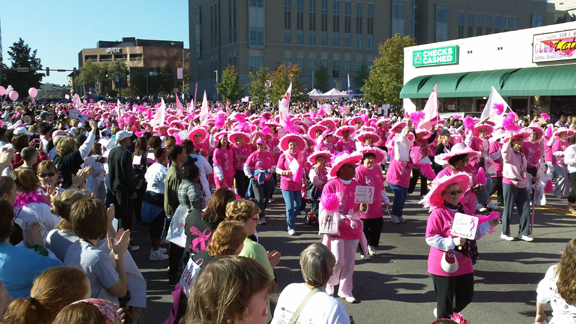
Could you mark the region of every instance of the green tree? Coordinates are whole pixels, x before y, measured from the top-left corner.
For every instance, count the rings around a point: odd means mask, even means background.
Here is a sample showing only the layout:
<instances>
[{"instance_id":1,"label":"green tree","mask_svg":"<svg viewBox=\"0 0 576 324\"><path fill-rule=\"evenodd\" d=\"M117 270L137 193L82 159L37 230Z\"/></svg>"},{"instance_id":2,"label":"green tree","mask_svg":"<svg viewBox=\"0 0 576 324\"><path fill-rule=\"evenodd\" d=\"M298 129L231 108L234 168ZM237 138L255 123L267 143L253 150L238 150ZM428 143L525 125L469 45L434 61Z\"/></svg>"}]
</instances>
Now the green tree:
<instances>
[{"instance_id":1,"label":"green tree","mask_svg":"<svg viewBox=\"0 0 576 324\"><path fill-rule=\"evenodd\" d=\"M159 75L155 77L157 82L157 87L156 92L160 94L168 95L173 94L173 91L175 83L175 72L173 68L168 64L159 70Z\"/></svg>"},{"instance_id":2,"label":"green tree","mask_svg":"<svg viewBox=\"0 0 576 324\"><path fill-rule=\"evenodd\" d=\"M354 83L358 88L362 88L368 78L370 73L370 69L369 68L366 64L362 64L359 70L355 71L354 82Z\"/></svg>"},{"instance_id":3,"label":"green tree","mask_svg":"<svg viewBox=\"0 0 576 324\"><path fill-rule=\"evenodd\" d=\"M280 99L284 96L291 82L292 86L291 102L307 101L309 98L300 80L301 70L298 64L294 64L290 63L288 67L283 63L278 66L277 70L272 72L271 76L270 99L274 106L276 105Z\"/></svg>"},{"instance_id":4,"label":"green tree","mask_svg":"<svg viewBox=\"0 0 576 324\"><path fill-rule=\"evenodd\" d=\"M378 105L388 103L397 107L401 106L402 100L398 97L403 85L404 48L410 46L415 46L416 42L408 36L402 38L398 33L392 38L388 39L385 43L379 45L379 51L380 57L376 58L370 71L369 76L362 89L365 95L366 100Z\"/></svg>"},{"instance_id":5,"label":"green tree","mask_svg":"<svg viewBox=\"0 0 576 324\"><path fill-rule=\"evenodd\" d=\"M329 77L327 67L322 64L321 63L315 71L314 78L315 80L314 87L319 90L325 92L329 90L330 90L329 81Z\"/></svg>"},{"instance_id":6,"label":"green tree","mask_svg":"<svg viewBox=\"0 0 576 324\"><path fill-rule=\"evenodd\" d=\"M228 66L223 72L222 77L222 81L215 86L218 92L222 97L224 101L229 101L227 102L233 103L239 100L243 97L245 88L239 88L239 77L236 66L232 65L228 65Z\"/></svg>"},{"instance_id":7,"label":"green tree","mask_svg":"<svg viewBox=\"0 0 576 324\"><path fill-rule=\"evenodd\" d=\"M261 66L259 70L255 73L250 70L249 75L252 81L247 85L249 93L252 97L252 102L256 105L260 106L264 105L267 100L268 96L267 91L267 85L271 77L270 73L268 68Z\"/></svg>"},{"instance_id":8,"label":"green tree","mask_svg":"<svg viewBox=\"0 0 576 324\"><path fill-rule=\"evenodd\" d=\"M84 90L86 86L89 88L93 86L97 82L104 79L102 75L103 70L101 70L101 66L93 63L91 59L88 59L85 63L79 70L79 75L75 79L76 84L80 84L84 86Z\"/></svg>"},{"instance_id":9,"label":"green tree","mask_svg":"<svg viewBox=\"0 0 576 324\"><path fill-rule=\"evenodd\" d=\"M42 69L42 66L40 58L36 58L37 50L32 50L21 38L10 47L9 48L8 53L11 63L10 69L15 69L19 67L31 69L29 72L6 71L2 71L2 84L6 86L11 85L18 93L20 98L24 98L28 96L28 89L32 87L39 88L44 74L36 72L36 70ZM2 68L6 68L5 64Z\"/></svg>"}]
</instances>

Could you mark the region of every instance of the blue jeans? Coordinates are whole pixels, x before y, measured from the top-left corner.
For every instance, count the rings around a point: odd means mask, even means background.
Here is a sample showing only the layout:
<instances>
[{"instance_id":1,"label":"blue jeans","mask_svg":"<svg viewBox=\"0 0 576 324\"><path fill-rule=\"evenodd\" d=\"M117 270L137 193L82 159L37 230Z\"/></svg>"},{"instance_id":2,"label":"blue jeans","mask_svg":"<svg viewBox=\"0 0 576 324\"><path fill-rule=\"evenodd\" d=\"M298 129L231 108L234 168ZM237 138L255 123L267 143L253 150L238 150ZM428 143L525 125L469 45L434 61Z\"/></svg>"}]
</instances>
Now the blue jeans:
<instances>
[{"instance_id":1,"label":"blue jeans","mask_svg":"<svg viewBox=\"0 0 576 324\"><path fill-rule=\"evenodd\" d=\"M398 217L401 217L407 196L408 190L409 189L398 185L389 183L389 186L392 190L394 194L394 199L392 207L392 211L391 214Z\"/></svg>"},{"instance_id":2,"label":"blue jeans","mask_svg":"<svg viewBox=\"0 0 576 324\"><path fill-rule=\"evenodd\" d=\"M301 191L294 191L282 190L282 194L285 202L286 208L286 218L287 226L288 230L295 229L296 216L299 210L301 202L302 197Z\"/></svg>"}]
</instances>

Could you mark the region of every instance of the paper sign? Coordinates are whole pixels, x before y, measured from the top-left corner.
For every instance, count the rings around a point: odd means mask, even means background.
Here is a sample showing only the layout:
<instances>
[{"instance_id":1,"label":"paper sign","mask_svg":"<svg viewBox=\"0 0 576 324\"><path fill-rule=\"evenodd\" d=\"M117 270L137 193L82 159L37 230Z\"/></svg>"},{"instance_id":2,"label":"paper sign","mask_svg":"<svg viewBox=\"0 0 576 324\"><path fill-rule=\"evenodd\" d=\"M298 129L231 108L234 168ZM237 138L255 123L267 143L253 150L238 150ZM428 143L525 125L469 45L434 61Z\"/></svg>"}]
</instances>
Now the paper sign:
<instances>
[{"instance_id":1,"label":"paper sign","mask_svg":"<svg viewBox=\"0 0 576 324\"><path fill-rule=\"evenodd\" d=\"M181 140L189 139L188 138L189 136L188 131L184 130L183 130L179 132L178 133L178 134Z\"/></svg>"},{"instance_id":2,"label":"paper sign","mask_svg":"<svg viewBox=\"0 0 576 324\"><path fill-rule=\"evenodd\" d=\"M296 159L294 159L290 162L289 167L289 168L292 173L292 174L296 174L300 166Z\"/></svg>"},{"instance_id":3,"label":"paper sign","mask_svg":"<svg viewBox=\"0 0 576 324\"><path fill-rule=\"evenodd\" d=\"M155 159L154 153L151 152L147 154L147 161L145 161L149 164L150 164L154 163Z\"/></svg>"},{"instance_id":4,"label":"paper sign","mask_svg":"<svg viewBox=\"0 0 576 324\"><path fill-rule=\"evenodd\" d=\"M183 290L186 296L189 297L190 288L194 280L201 269L200 266L193 261L192 257L190 257L187 265L185 269L182 273L179 283Z\"/></svg>"},{"instance_id":5,"label":"paper sign","mask_svg":"<svg viewBox=\"0 0 576 324\"><path fill-rule=\"evenodd\" d=\"M373 186L358 186L356 187L355 196L355 203L362 203L371 204L373 201L375 190Z\"/></svg>"},{"instance_id":6,"label":"paper sign","mask_svg":"<svg viewBox=\"0 0 576 324\"><path fill-rule=\"evenodd\" d=\"M464 214L460 213L456 213L454 219L451 231L451 236L456 237L456 236L463 237L467 239L474 240L476 237L476 233L478 226L479 220L477 217Z\"/></svg>"},{"instance_id":7,"label":"paper sign","mask_svg":"<svg viewBox=\"0 0 576 324\"><path fill-rule=\"evenodd\" d=\"M134 155L133 158L133 163L131 164L135 165L139 165L141 164L141 160L142 156L140 155Z\"/></svg>"}]
</instances>

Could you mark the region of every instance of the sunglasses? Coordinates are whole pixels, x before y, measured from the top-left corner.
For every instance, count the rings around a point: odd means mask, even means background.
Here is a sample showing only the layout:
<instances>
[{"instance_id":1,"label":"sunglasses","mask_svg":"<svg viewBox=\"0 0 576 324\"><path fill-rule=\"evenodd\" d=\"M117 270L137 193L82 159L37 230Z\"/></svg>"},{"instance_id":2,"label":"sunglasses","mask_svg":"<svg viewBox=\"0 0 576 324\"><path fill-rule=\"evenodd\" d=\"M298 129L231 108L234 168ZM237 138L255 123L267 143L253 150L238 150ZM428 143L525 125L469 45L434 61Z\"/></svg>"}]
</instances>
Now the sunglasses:
<instances>
[{"instance_id":1,"label":"sunglasses","mask_svg":"<svg viewBox=\"0 0 576 324\"><path fill-rule=\"evenodd\" d=\"M50 172L46 174L39 174L38 177L40 178L51 177L56 175L56 173L54 172Z\"/></svg>"},{"instance_id":2,"label":"sunglasses","mask_svg":"<svg viewBox=\"0 0 576 324\"><path fill-rule=\"evenodd\" d=\"M451 191L449 194L453 196L456 196L462 194L462 190L457 190L455 191Z\"/></svg>"}]
</instances>

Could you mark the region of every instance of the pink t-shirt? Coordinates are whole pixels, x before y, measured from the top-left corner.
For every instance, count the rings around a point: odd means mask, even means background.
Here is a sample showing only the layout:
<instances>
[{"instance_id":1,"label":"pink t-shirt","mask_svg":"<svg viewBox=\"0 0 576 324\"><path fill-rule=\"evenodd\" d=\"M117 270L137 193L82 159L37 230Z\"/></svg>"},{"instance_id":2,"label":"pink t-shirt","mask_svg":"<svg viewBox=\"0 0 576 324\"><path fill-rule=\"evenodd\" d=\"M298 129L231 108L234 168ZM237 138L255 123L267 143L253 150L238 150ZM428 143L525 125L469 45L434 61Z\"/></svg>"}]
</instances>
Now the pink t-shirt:
<instances>
[{"instance_id":1,"label":"pink t-shirt","mask_svg":"<svg viewBox=\"0 0 576 324\"><path fill-rule=\"evenodd\" d=\"M541 155L541 147L539 142L536 142L524 141L522 148L523 153L524 153L527 158L527 163L528 167L536 167L539 163Z\"/></svg>"},{"instance_id":2,"label":"pink t-shirt","mask_svg":"<svg viewBox=\"0 0 576 324\"><path fill-rule=\"evenodd\" d=\"M390 163L389 168L386 174L386 182L397 185L405 188L409 188L410 177L412 166L412 162L405 162L397 161L396 159L392 159Z\"/></svg>"},{"instance_id":3,"label":"pink t-shirt","mask_svg":"<svg viewBox=\"0 0 576 324\"><path fill-rule=\"evenodd\" d=\"M354 213L359 211L359 204L354 202L355 191L357 186L359 185L358 181L352 179L350 184L345 184L338 178L330 180L324 187L323 193L335 193L338 197L340 201L340 214L348 214L349 209ZM349 240L353 240L360 239L362 232L362 224L360 220L355 220L356 224L356 228L350 228L351 221L347 218L339 221L339 229L340 235L331 237Z\"/></svg>"},{"instance_id":4,"label":"pink t-shirt","mask_svg":"<svg viewBox=\"0 0 576 324\"><path fill-rule=\"evenodd\" d=\"M292 180L292 175L288 176L284 175L281 175L281 189L291 191L300 191L303 185L302 182L296 182ZM278 161L277 168L286 171L290 171L289 165L293 158L285 156L291 153L286 152L281 154ZM304 160L303 153L299 152L297 160L301 167L304 168Z\"/></svg>"},{"instance_id":5,"label":"pink t-shirt","mask_svg":"<svg viewBox=\"0 0 576 324\"><path fill-rule=\"evenodd\" d=\"M231 144L231 147L235 154L236 158L236 162L235 169L238 170L243 170L243 167L246 162L247 159L251 152L251 146L249 145L236 146L235 144Z\"/></svg>"},{"instance_id":6,"label":"pink t-shirt","mask_svg":"<svg viewBox=\"0 0 576 324\"><path fill-rule=\"evenodd\" d=\"M195 149L202 149L204 152L204 157L207 158L211 152L210 151L210 146L207 139L204 142L198 143L194 142L194 145Z\"/></svg>"},{"instance_id":7,"label":"pink t-shirt","mask_svg":"<svg viewBox=\"0 0 576 324\"><path fill-rule=\"evenodd\" d=\"M270 171L269 176L264 178L266 180L270 179L272 175L270 169L274 160L270 152L264 151L266 152L260 153L259 151L255 151L249 155L245 163L245 164L249 166L252 172L254 172L254 170L258 170L263 171L268 170Z\"/></svg>"},{"instance_id":8,"label":"pink t-shirt","mask_svg":"<svg viewBox=\"0 0 576 324\"><path fill-rule=\"evenodd\" d=\"M222 148L218 148L214 150L213 157L213 162L214 166L221 166L224 178L234 177L235 173L234 160L234 154L232 150L224 147Z\"/></svg>"},{"instance_id":9,"label":"pink t-shirt","mask_svg":"<svg viewBox=\"0 0 576 324\"><path fill-rule=\"evenodd\" d=\"M438 173L436 178L440 179L441 178L448 175L452 175L456 173L464 172L471 176L472 182L469 190L465 192L459 201L463 206L466 214L471 215L475 215L476 211L476 202L477 204L476 196L471 188L478 184L476 176L476 170L469 165L460 171L456 171L448 166ZM467 188L462 188L463 192Z\"/></svg>"},{"instance_id":10,"label":"pink t-shirt","mask_svg":"<svg viewBox=\"0 0 576 324\"><path fill-rule=\"evenodd\" d=\"M566 140L562 140L558 137L554 142L551 150L552 154L559 151L563 151L570 145L568 141ZM563 165L565 165L563 158L556 158L553 154L552 157L552 164Z\"/></svg>"},{"instance_id":11,"label":"pink t-shirt","mask_svg":"<svg viewBox=\"0 0 576 324\"><path fill-rule=\"evenodd\" d=\"M458 262L458 270L451 274L444 271L441 266L441 262L444 252L435 247L430 247L430 251L428 259L428 272L434 275L440 276L451 277L472 273L474 272L471 259L454 250L454 254ZM451 210L444 206L441 206L433 210L427 220L426 238L433 237L436 235L446 238L451 237L451 229L456 211Z\"/></svg>"},{"instance_id":12,"label":"pink t-shirt","mask_svg":"<svg viewBox=\"0 0 576 324\"><path fill-rule=\"evenodd\" d=\"M356 178L360 185L365 186L369 186L374 187L374 196L372 204L369 204L366 214L360 214L360 217L366 219L374 219L383 217L382 199L383 181L384 181L381 170L379 166L373 166L371 170L362 165L361 165L356 168Z\"/></svg>"},{"instance_id":13,"label":"pink t-shirt","mask_svg":"<svg viewBox=\"0 0 576 324\"><path fill-rule=\"evenodd\" d=\"M322 143L318 143L315 148L315 151L328 151L333 154L335 153L335 145L331 142L320 142Z\"/></svg>"},{"instance_id":14,"label":"pink t-shirt","mask_svg":"<svg viewBox=\"0 0 576 324\"><path fill-rule=\"evenodd\" d=\"M349 152L353 152L355 148L355 143L352 139L347 142L342 139L336 144L336 151L341 152L347 151Z\"/></svg>"},{"instance_id":15,"label":"pink t-shirt","mask_svg":"<svg viewBox=\"0 0 576 324\"><path fill-rule=\"evenodd\" d=\"M547 145L545 145L545 162L551 162L553 158L552 151L552 147ZM545 143L547 143L550 139L551 138L545 137L544 138Z\"/></svg>"}]
</instances>

